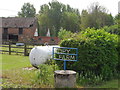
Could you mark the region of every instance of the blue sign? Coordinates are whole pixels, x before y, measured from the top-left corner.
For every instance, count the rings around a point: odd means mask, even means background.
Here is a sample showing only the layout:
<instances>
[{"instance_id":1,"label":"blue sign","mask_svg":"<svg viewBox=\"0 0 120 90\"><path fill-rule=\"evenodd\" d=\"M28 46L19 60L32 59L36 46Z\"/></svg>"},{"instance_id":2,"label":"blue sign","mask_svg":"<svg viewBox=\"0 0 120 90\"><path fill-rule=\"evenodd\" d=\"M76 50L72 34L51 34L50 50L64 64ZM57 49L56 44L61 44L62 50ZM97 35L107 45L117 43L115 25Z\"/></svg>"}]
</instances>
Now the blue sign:
<instances>
[{"instance_id":1,"label":"blue sign","mask_svg":"<svg viewBox=\"0 0 120 90\"><path fill-rule=\"evenodd\" d=\"M64 70L66 70L66 61L77 61L78 59L78 48L74 48L62 47L53 47L52 58L55 60L60 60L64 61Z\"/></svg>"}]
</instances>

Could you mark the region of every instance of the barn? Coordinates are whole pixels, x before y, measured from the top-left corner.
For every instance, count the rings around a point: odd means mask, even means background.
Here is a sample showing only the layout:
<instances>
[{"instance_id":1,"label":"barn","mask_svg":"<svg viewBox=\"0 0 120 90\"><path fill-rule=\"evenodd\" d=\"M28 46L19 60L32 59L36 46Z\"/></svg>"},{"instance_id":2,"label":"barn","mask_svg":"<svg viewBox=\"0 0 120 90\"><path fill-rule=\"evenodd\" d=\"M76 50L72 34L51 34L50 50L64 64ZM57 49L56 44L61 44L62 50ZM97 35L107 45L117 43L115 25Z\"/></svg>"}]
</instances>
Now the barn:
<instances>
[{"instance_id":1,"label":"barn","mask_svg":"<svg viewBox=\"0 0 120 90\"><path fill-rule=\"evenodd\" d=\"M34 17L6 17L8 18L4 17L1 17L0 20L1 18L0 22L1 21L0 29L0 33L2 33L2 41L6 41L21 42L29 42L33 41L33 43L43 44L47 42L49 44L58 44L59 40L60 41L58 37L51 37L47 35L47 34L46 32L46 36L42 36L36 35L37 31L36 33L38 26L37 19Z\"/></svg>"},{"instance_id":2,"label":"barn","mask_svg":"<svg viewBox=\"0 0 120 90\"><path fill-rule=\"evenodd\" d=\"M8 40L13 41L22 42L28 39L29 37L29 39L33 38L35 31L37 27L37 19L32 17L22 18L24 17L10 17L6 18L2 17L2 26L0 27L2 30L2 40L5 41L10 41Z\"/></svg>"}]
</instances>

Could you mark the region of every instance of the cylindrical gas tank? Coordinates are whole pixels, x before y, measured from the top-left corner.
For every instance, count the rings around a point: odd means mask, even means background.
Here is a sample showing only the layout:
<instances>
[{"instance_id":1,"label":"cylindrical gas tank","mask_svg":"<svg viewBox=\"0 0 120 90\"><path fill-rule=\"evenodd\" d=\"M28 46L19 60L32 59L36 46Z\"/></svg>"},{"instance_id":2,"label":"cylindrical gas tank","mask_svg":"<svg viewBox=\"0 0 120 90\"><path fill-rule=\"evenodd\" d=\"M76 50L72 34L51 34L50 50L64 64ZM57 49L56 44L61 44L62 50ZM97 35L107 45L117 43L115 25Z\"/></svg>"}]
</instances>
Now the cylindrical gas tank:
<instances>
[{"instance_id":1,"label":"cylindrical gas tank","mask_svg":"<svg viewBox=\"0 0 120 90\"><path fill-rule=\"evenodd\" d=\"M36 67L40 65L41 64L45 63L48 59L50 59L52 55L52 51L53 47L60 47L58 46L35 46L31 51L29 55L30 62L32 65L32 66Z\"/></svg>"}]
</instances>

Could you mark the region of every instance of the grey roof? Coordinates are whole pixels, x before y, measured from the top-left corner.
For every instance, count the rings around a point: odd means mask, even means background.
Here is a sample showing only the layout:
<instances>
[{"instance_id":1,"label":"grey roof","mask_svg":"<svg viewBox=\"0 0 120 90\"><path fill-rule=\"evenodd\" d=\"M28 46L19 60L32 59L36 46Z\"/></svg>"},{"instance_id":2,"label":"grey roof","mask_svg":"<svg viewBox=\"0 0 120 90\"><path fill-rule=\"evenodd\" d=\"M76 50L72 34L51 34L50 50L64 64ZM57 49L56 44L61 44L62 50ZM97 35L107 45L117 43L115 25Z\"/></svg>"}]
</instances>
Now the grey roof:
<instances>
[{"instance_id":1,"label":"grey roof","mask_svg":"<svg viewBox=\"0 0 120 90\"><path fill-rule=\"evenodd\" d=\"M32 25L36 22L36 18L32 17L26 17L28 18L20 17L7 17L9 18L2 17L2 27L7 28L11 28L9 27L16 28L14 27L20 28L24 28L22 27L26 28L30 27Z\"/></svg>"}]
</instances>

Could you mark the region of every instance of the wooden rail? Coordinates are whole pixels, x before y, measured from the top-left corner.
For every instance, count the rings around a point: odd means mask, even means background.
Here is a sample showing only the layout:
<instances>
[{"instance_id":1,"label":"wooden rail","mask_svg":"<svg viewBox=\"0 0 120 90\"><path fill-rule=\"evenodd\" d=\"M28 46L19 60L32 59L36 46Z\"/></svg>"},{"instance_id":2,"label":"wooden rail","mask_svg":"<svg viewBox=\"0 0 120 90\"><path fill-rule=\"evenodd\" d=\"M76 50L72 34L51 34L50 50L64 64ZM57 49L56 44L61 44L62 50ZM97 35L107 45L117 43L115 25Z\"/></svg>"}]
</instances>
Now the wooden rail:
<instances>
[{"instance_id":1,"label":"wooden rail","mask_svg":"<svg viewBox=\"0 0 120 90\"><path fill-rule=\"evenodd\" d=\"M28 45L24 43L24 46L16 46L15 43L13 47L13 44L9 42L9 44L4 44L0 45L0 53L6 52L10 55L13 53L18 53L16 54L20 53L24 55L24 56L28 56L30 52L30 50L33 48L28 47ZM17 50L12 50L15 49ZM3 51L3 49L4 49L4 50ZM22 50L21 51L21 49L22 49Z\"/></svg>"}]
</instances>

